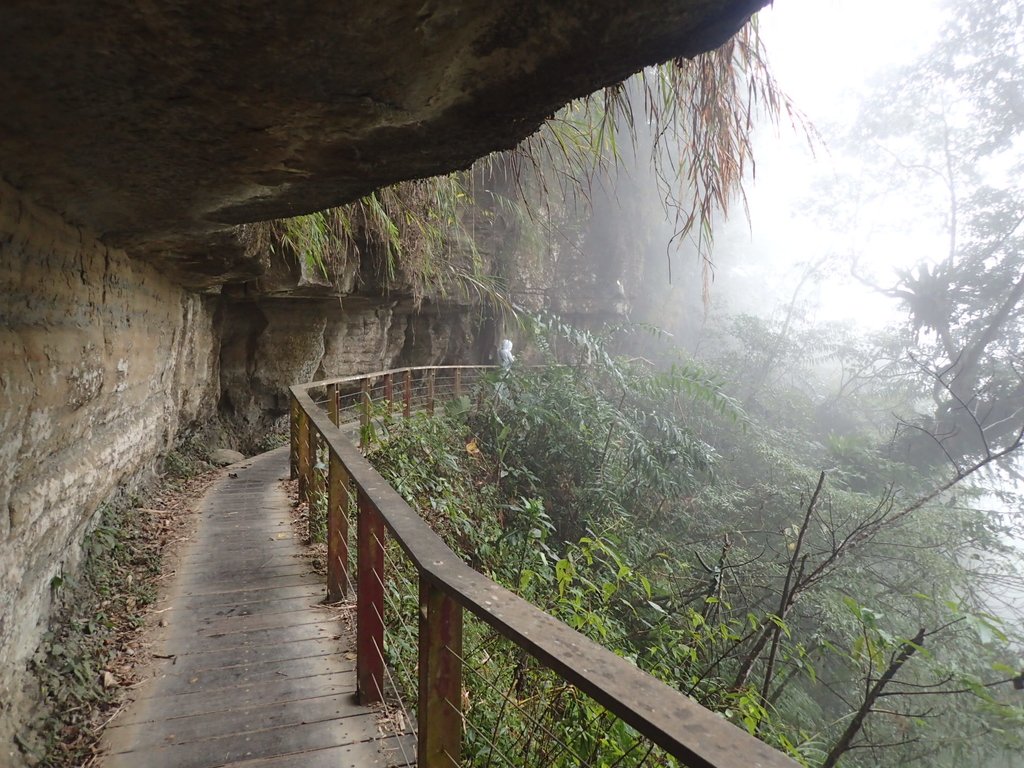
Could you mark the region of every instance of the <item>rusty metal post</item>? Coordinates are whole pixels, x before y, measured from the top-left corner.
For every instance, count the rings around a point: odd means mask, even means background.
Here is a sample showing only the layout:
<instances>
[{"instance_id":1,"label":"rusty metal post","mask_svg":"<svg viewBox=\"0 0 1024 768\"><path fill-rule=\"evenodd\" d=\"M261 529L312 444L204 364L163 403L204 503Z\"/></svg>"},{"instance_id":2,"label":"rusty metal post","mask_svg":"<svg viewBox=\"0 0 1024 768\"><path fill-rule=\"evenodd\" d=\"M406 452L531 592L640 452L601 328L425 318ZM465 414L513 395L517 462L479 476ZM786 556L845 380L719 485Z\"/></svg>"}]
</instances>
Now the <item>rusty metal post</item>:
<instances>
[{"instance_id":1,"label":"rusty metal post","mask_svg":"<svg viewBox=\"0 0 1024 768\"><path fill-rule=\"evenodd\" d=\"M348 518L350 486L350 478L339 457L329 448L328 504L327 553L327 603L340 602L348 592L349 586L348 560L349 556L349 522Z\"/></svg>"},{"instance_id":2,"label":"rusty metal post","mask_svg":"<svg viewBox=\"0 0 1024 768\"><path fill-rule=\"evenodd\" d=\"M381 515L364 491L360 489L357 495L358 513L357 538L357 688L360 703L365 705L381 701L383 697L384 660L383 655L384 625L383 621L384 603L383 577L384 567L384 555L383 542L385 529Z\"/></svg>"},{"instance_id":3,"label":"rusty metal post","mask_svg":"<svg viewBox=\"0 0 1024 768\"><path fill-rule=\"evenodd\" d=\"M330 420L337 426L339 425L339 411L338 388L338 384L329 384L327 387L327 407Z\"/></svg>"},{"instance_id":4,"label":"rusty metal post","mask_svg":"<svg viewBox=\"0 0 1024 768\"><path fill-rule=\"evenodd\" d=\"M426 409L432 416L434 412L435 398L435 383L436 369L432 368L428 371L427 384L427 400Z\"/></svg>"},{"instance_id":5,"label":"rusty metal post","mask_svg":"<svg viewBox=\"0 0 1024 768\"><path fill-rule=\"evenodd\" d=\"M300 407L296 398L293 395L290 399L290 452L289 457L290 475L290 479L295 480L298 476L298 463L299 459L298 448L299 422L299 415Z\"/></svg>"},{"instance_id":6,"label":"rusty metal post","mask_svg":"<svg viewBox=\"0 0 1024 768\"><path fill-rule=\"evenodd\" d=\"M370 392L370 383L368 377L364 377L361 382L360 434L359 447L365 450L368 446L365 443L365 436L367 435L372 404Z\"/></svg>"},{"instance_id":7,"label":"rusty metal post","mask_svg":"<svg viewBox=\"0 0 1024 768\"><path fill-rule=\"evenodd\" d=\"M300 502L309 501L309 485L312 464L311 453L311 446L309 438L310 432L310 420L304 409L300 407L298 413L298 418L296 439L297 449L297 459L298 497Z\"/></svg>"},{"instance_id":8,"label":"rusty metal post","mask_svg":"<svg viewBox=\"0 0 1024 768\"><path fill-rule=\"evenodd\" d=\"M412 388L412 371L407 369L403 375L403 415L405 418L409 418L411 414Z\"/></svg>"},{"instance_id":9,"label":"rusty metal post","mask_svg":"<svg viewBox=\"0 0 1024 768\"><path fill-rule=\"evenodd\" d=\"M454 394L456 398L460 397L462 393L462 368L456 368L454 372Z\"/></svg>"},{"instance_id":10,"label":"rusty metal post","mask_svg":"<svg viewBox=\"0 0 1024 768\"><path fill-rule=\"evenodd\" d=\"M393 399L393 380L391 372L384 375L384 395L387 405L388 413L391 414Z\"/></svg>"},{"instance_id":11,"label":"rusty metal post","mask_svg":"<svg viewBox=\"0 0 1024 768\"><path fill-rule=\"evenodd\" d=\"M461 606L443 592L421 576L419 589L420 611L419 623L418 762L419 768L451 768L459 766L462 728L462 662L463 616Z\"/></svg>"}]
</instances>

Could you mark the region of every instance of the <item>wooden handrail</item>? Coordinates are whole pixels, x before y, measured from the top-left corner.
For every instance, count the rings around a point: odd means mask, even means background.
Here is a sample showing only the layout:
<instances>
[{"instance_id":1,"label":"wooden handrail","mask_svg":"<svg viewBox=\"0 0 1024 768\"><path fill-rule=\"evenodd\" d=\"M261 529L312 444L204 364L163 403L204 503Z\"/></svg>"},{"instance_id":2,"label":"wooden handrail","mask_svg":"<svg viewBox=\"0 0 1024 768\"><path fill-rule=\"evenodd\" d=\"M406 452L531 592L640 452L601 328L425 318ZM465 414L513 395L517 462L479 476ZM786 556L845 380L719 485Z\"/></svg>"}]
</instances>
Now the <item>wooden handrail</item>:
<instances>
[{"instance_id":1,"label":"wooden handrail","mask_svg":"<svg viewBox=\"0 0 1024 768\"><path fill-rule=\"evenodd\" d=\"M344 487L358 498L359 535L376 541L356 541L359 555L357 589L357 661L360 696L364 701L378 700L382 687L383 595L377 596L383 577L380 532L386 527L414 565L420 579L420 724L418 762L419 766L451 765L461 733L461 718L451 716L451 707L461 703L458 695L437 700L437 690L424 690L424 686L452 686L453 643L461 643L461 614L445 601L451 601L473 614L686 765L695 768L794 768L794 761L466 565L364 458L358 447L310 398L308 389L384 376L405 381L406 404L411 371L481 368L476 366L452 366L444 368L407 368L321 381L290 387L292 402L293 473L300 472L300 488L313 486L310 476L302 479L301 472L311 472L316 460L300 447L305 433L313 445L317 435L327 444L330 471L329 488ZM336 593L347 586L347 574L333 577ZM331 504L343 502L341 490L331 494ZM358 605L364 598L380 605ZM459 638L450 637L456 623Z\"/></svg>"}]
</instances>

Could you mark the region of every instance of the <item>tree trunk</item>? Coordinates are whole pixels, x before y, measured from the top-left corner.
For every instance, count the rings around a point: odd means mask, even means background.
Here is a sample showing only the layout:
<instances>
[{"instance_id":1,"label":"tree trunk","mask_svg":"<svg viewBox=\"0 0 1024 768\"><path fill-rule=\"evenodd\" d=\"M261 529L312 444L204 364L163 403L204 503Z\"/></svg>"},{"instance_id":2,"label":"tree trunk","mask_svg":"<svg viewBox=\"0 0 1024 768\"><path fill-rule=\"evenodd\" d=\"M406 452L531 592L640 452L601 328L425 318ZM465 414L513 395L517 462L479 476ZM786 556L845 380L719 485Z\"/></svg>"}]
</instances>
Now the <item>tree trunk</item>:
<instances>
[{"instance_id":1,"label":"tree trunk","mask_svg":"<svg viewBox=\"0 0 1024 768\"><path fill-rule=\"evenodd\" d=\"M854 739L860 731L868 715L884 689L892 680L906 661L914 655L923 642L926 635L926 629L922 627L914 638L904 643L899 653L895 656L887 669L871 688L867 694L862 704L844 732L836 742L821 768L834 768L842 756L850 747Z\"/></svg>"}]
</instances>

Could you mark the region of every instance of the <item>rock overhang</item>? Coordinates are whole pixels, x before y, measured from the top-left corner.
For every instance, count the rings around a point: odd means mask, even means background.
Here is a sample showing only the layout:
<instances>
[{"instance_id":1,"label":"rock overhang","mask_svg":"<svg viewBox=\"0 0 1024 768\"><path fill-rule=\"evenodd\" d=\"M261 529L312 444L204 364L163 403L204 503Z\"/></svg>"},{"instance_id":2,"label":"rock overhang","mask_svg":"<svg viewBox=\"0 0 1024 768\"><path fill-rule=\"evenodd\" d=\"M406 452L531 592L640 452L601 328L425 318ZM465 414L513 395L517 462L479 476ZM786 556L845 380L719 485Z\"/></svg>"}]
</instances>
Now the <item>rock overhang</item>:
<instances>
[{"instance_id":1,"label":"rock overhang","mask_svg":"<svg viewBox=\"0 0 1024 768\"><path fill-rule=\"evenodd\" d=\"M161 263L187 285L201 288L259 275L261 263L245 257L232 228L239 223L306 213L350 201L382 185L461 168L491 151L511 148L567 101L623 79L648 64L709 50L722 42L768 0L506 1L383 0L375 3L286 3L257 0L233 8L190 0L163 0L142 4L65 0L41 3L23 1L0 7L0 90L6 97L0 116L0 176L30 198L134 255Z\"/></svg>"}]
</instances>

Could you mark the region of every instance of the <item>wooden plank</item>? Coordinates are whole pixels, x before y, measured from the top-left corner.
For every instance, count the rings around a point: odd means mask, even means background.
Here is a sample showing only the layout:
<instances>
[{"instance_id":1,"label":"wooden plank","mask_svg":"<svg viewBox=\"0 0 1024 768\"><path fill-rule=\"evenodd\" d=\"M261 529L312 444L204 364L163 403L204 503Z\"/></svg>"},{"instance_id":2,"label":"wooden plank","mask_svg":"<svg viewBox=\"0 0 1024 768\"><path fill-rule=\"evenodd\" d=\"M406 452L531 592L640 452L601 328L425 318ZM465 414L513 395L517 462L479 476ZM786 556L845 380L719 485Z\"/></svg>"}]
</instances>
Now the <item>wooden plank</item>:
<instances>
[{"instance_id":1,"label":"wooden plank","mask_svg":"<svg viewBox=\"0 0 1024 768\"><path fill-rule=\"evenodd\" d=\"M244 642L240 644L227 644L226 647L212 648L201 642L188 642L187 636L181 635L168 639L164 639L154 651L160 654L159 658L172 664L183 663L191 658L197 658L196 664L207 666L219 666L216 662L204 664L199 660L203 657L215 657L221 654L229 655L234 654L242 663L247 656L259 656L266 648L275 648L312 641L339 643L343 640L337 633L324 633L320 624L309 624L294 627L289 631L279 629L265 631L278 635L267 642Z\"/></svg>"},{"instance_id":2,"label":"wooden plank","mask_svg":"<svg viewBox=\"0 0 1024 768\"><path fill-rule=\"evenodd\" d=\"M204 584L197 583L183 590L182 595L186 597L211 595L247 591L254 591L286 587L305 586L311 586L316 580L309 575L300 574L295 575L252 580L247 579L240 583L232 582L227 582Z\"/></svg>"},{"instance_id":3,"label":"wooden plank","mask_svg":"<svg viewBox=\"0 0 1024 768\"><path fill-rule=\"evenodd\" d=\"M211 618L198 622L190 622L190 628L194 630L198 638L211 637L237 633L245 633L263 629L292 627L310 623L331 623L336 631L341 631L335 619L323 611L303 607L298 609L265 614L228 616L220 618Z\"/></svg>"},{"instance_id":4,"label":"wooden plank","mask_svg":"<svg viewBox=\"0 0 1024 768\"><path fill-rule=\"evenodd\" d=\"M327 675L341 674L350 675L354 681L354 662L346 661L340 653L328 654L222 667L202 670L178 669L172 664L165 672L158 692L154 691L154 698L160 698L179 695L208 695L227 688L242 687L282 679L306 678Z\"/></svg>"},{"instance_id":5,"label":"wooden plank","mask_svg":"<svg viewBox=\"0 0 1024 768\"><path fill-rule=\"evenodd\" d=\"M229 764L224 768L404 768L415 765L415 747L414 738L410 736L394 737L396 736L313 751L307 751L291 755Z\"/></svg>"},{"instance_id":6,"label":"wooden plank","mask_svg":"<svg viewBox=\"0 0 1024 768\"><path fill-rule=\"evenodd\" d=\"M365 712L355 704L353 694L337 694L281 704L262 704L252 707L241 707L218 713L214 716L207 714L194 715L168 720L144 729L137 729L130 726L118 726L110 729L106 745L111 753L138 751L143 748L182 744L222 736L270 728L335 720Z\"/></svg>"},{"instance_id":7,"label":"wooden plank","mask_svg":"<svg viewBox=\"0 0 1024 768\"><path fill-rule=\"evenodd\" d=\"M265 538L269 539L273 538L269 534L265 537L261 536L258 541L250 542L253 546L250 551L240 550L231 553L221 552L203 547L195 547L188 555L181 558L180 564L196 568L206 564L227 563L230 556L230 562L239 566L250 567L261 563L302 562L310 562L305 553L296 547L285 544L281 546L270 546L264 551L262 546ZM283 541L274 538L273 541Z\"/></svg>"},{"instance_id":8,"label":"wooden plank","mask_svg":"<svg viewBox=\"0 0 1024 768\"><path fill-rule=\"evenodd\" d=\"M197 542L195 546L196 550L214 549L219 545L237 546L239 539L252 539L257 536L272 535L283 529L292 529L292 521L278 512L248 511L235 513L226 513L214 519L199 521L204 527L205 541Z\"/></svg>"},{"instance_id":9,"label":"wooden plank","mask_svg":"<svg viewBox=\"0 0 1024 768\"><path fill-rule=\"evenodd\" d=\"M249 557L231 561L235 565L243 565L247 567L257 567L261 565L279 565L293 563L310 563L310 558L303 552L289 551L283 549L276 552L266 553L254 553ZM193 572L207 565L217 565L225 562L224 558L218 557L212 553L198 554L189 558L187 562L190 571Z\"/></svg>"},{"instance_id":10,"label":"wooden plank","mask_svg":"<svg viewBox=\"0 0 1024 768\"><path fill-rule=\"evenodd\" d=\"M312 583L304 583L294 586L270 587L259 590L228 590L211 594L188 597L182 596L175 599L165 598L158 599L153 604L155 611L166 607L176 610L206 609L221 606L243 606L248 604L270 602L281 599L314 598L323 594L321 585Z\"/></svg>"},{"instance_id":11,"label":"wooden plank","mask_svg":"<svg viewBox=\"0 0 1024 768\"><path fill-rule=\"evenodd\" d=\"M173 671L183 674L238 665L246 665L298 658L304 658L323 655L337 655L344 652L344 646L340 640L320 635L316 637L269 645L245 647L178 655L170 659L165 659L160 671Z\"/></svg>"},{"instance_id":12,"label":"wooden plank","mask_svg":"<svg viewBox=\"0 0 1024 768\"><path fill-rule=\"evenodd\" d=\"M223 650L229 648L287 642L293 639L308 639L315 636L338 636L339 630L335 622L309 620L286 626L254 630L245 632L228 633L198 638L192 633L177 635L172 634L162 646L165 653L169 655L181 655L196 649L213 650Z\"/></svg>"},{"instance_id":13,"label":"wooden plank","mask_svg":"<svg viewBox=\"0 0 1024 768\"><path fill-rule=\"evenodd\" d=\"M107 757L105 764L108 768L213 768L229 763L271 757L371 740L377 734L376 717L372 713L350 716L343 720L293 725L228 735L186 743L119 753Z\"/></svg>"},{"instance_id":14,"label":"wooden plank","mask_svg":"<svg viewBox=\"0 0 1024 768\"><path fill-rule=\"evenodd\" d=\"M303 610L317 610L318 606L322 605L321 592L308 597L287 597L262 601L241 603L233 602L226 605L218 605L205 608L193 609L188 612L191 620L197 623L209 623L209 621L245 616L258 616L291 612Z\"/></svg>"},{"instance_id":15,"label":"wooden plank","mask_svg":"<svg viewBox=\"0 0 1024 768\"><path fill-rule=\"evenodd\" d=\"M164 697L145 695L136 699L135 705L120 716L116 721L118 725L144 723L202 714L211 714L247 706L280 704L328 695L355 694L355 683L351 673L336 673L308 678L289 678L243 687L228 688L206 695L184 695Z\"/></svg>"},{"instance_id":16,"label":"wooden plank","mask_svg":"<svg viewBox=\"0 0 1024 768\"><path fill-rule=\"evenodd\" d=\"M247 577L258 576L278 576L313 573L311 562L297 559L277 564L266 564L266 559L244 564L245 572ZM222 581L238 575L240 565L229 561L213 564L206 564L190 567L187 572L189 577L196 581L216 580Z\"/></svg>"}]
</instances>

